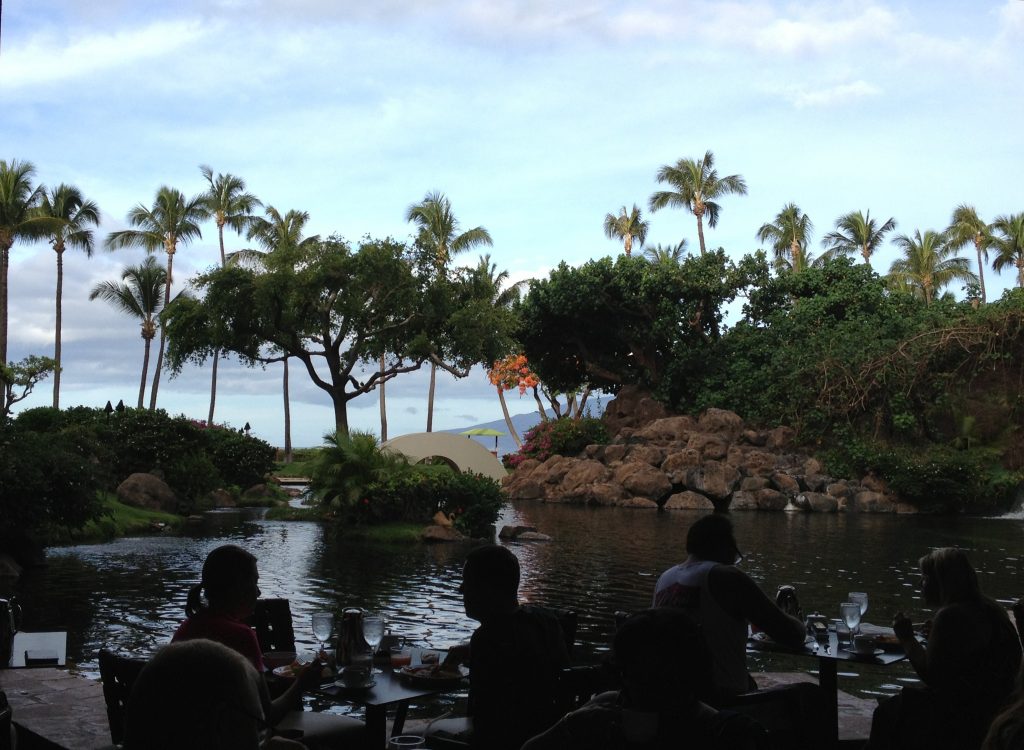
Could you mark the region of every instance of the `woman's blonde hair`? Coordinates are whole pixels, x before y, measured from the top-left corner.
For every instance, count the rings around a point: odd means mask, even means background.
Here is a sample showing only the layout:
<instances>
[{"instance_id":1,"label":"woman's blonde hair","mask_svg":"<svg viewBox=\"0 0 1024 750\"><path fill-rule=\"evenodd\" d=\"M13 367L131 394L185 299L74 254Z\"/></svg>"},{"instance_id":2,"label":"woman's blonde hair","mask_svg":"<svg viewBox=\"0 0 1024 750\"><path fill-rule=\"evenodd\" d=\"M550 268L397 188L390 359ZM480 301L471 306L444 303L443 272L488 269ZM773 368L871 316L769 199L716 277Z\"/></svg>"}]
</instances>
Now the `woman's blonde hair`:
<instances>
[{"instance_id":1,"label":"woman's blonde hair","mask_svg":"<svg viewBox=\"0 0 1024 750\"><path fill-rule=\"evenodd\" d=\"M982 597L976 572L963 551L955 546L936 549L919 559L919 565L922 573L934 582L940 603L944 605L956 602L977 600Z\"/></svg>"}]
</instances>

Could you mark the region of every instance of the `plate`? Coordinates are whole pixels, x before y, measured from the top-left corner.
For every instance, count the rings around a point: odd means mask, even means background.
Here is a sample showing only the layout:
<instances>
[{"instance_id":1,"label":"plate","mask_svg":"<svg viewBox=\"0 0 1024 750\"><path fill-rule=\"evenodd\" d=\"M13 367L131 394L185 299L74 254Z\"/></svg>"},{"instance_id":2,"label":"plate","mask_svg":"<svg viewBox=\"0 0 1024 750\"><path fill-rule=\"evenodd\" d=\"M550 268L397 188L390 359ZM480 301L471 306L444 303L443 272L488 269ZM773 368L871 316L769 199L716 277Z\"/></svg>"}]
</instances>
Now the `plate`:
<instances>
[{"instance_id":1,"label":"plate","mask_svg":"<svg viewBox=\"0 0 1024 750\"><path fill-rule=\"evenodd\" d=\"M885 653L883 648L877 648L871 653L863 653L844 647L840 650L842 650L851 656L856 658L871 659L878 657Z\"/></svg>"},{"instance_id":2,"label":"plate","mask_svg":"<svg viewBox=\"0 0 1024 750\"><path fill-rule=\"evenodd\" d=\"M450 672L436 672L436 665L421 665L400 668L399 672L400 678L409 684L432 688L451 687L460 685L464 677L469 673L462 665L458 667L458 674Z\"/></svg>"},{"instance_id":3,"label":"plate","mask_svg":"<svg viewBox=\"0 0 1024 750\"><path fill-rule=\"evenodd\" d=\"M273 668L272 673L279 678L292 679L296 676L293 665L292 663Z\"/></svg>"},{"instance_id":4,"label":"plate","mask_svg":"<svg viewBox=\"0 0 1024 750\"><path fill-rule=\"evenodd\" d=\"M350 685L339 679L333 684L344 692L360 692L371 688L377 684L375 679L371 679L364 683L356 685Z\"/></svg>"}]
</instances>

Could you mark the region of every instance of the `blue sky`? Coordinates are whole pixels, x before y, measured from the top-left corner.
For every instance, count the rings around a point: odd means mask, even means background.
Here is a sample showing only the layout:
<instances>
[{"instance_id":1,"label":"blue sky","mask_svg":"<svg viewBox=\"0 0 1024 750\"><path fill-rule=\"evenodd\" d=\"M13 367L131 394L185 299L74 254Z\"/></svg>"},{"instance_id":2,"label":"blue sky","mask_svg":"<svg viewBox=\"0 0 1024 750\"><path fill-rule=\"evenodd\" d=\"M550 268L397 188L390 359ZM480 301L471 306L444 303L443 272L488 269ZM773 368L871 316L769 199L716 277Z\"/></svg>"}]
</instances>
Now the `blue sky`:
<instances>
[{"instance_id":1,"label":"blue sky","mask_svg":"<svg viewBox=\"0 0 1024 750\"><path fill-rule=\"evenodd\" d=\"M707 232L707 241L737 257L758 248L755 231L793 200L815 223L815 244L841 214L857 209L897 219L899 232L945 227L956 204L971 202L985 218L1024 210L1024 185L1020 178L1024 124L1024 2L758 2L491 0L487 2L300 0L6 0L0 23L0 158L30 160L43 183L75 183L103 209L101 234L124 227L126 213L166 183L193 195L204 188L198 164L241 176L266 204L309 211L311 233L410 237L403 211L430 190L445 191L464 227L484 225L494 237L493 260L516 279L543 276L561 260L574 264L622 250L601 232L605 214L636 203L645 209L659 166L713 151L721 174L742 173L750 195L724 198L719 228ZM143 257L139 251L96 252L92 258L66 253L63 405L135 402L142 351L137 325L87 294L92 287ZM52 353L54 255L47 245L15 245L10 273L10 358ZM252 370L223 367L216 417L281 443L280 367ZM497 399L481 371L462 381L440 377L434 427L456 428L501 417ZM333 423L329 400L293 371L293 441L312 446ZM401 377L389 385L389 429L392 435L424 429L426 372ZM209 370L193 368L174 380L162 378L160 406L203 419L208 406ZM202 239L180 250L175 260L177 288L216 259L216 229L209 224ZM653 213L648 243L697 242L693 217L679 210ZM379 430L376 395L350 403L351 426ZM883 273L897 254L888 244L872 262ZM24 406L50 404L52 390L47 382ZM990 298L1015 281L989 274ZM531 408L512 394L512 412Z\"/></svg>"}]
</instances>

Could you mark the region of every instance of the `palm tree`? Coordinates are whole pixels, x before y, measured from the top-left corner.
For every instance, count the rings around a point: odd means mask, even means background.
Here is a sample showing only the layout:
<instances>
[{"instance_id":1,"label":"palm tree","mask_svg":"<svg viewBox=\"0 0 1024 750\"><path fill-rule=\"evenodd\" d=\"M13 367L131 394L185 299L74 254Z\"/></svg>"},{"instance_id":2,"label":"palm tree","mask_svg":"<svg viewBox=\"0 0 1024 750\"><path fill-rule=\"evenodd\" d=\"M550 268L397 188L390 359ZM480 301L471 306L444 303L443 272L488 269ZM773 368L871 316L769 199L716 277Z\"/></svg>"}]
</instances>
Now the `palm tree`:
<instances>
[{"instance_id":1,"label":"palm tree","mask_svg":"<svg viewBox=\"0 0 1024 750\"><path fill-rule=\"evenodd\" d=\"M144 341L144 355L137 408L143 408L143 404L152 340L155 336L157 327L157 315L164 305L161 293L166 287L167 271L150 255L139 265L126 267L121 276L122 282L107 281L97 284L90 293L90 300L100 298L111 303L120 310L139 319L141 323L141 335Z\"/></svg>"},{"instance_id":2,"label":"palm tree","mask_svg":"<svg viewBox=\"0 0 1024 750\"><path fill-rule=\"evenodd\" d=\"M941 290L955 280L976 283L977 277L970 269L968 259L957 256L958 249L950 245L945 234L929 230L915 230L914 236L900 235L894 237L893 243L902 250L904 257L894 261L891 265L888 277L889 283L896 288L909 290L929 304Z\"/></svg>"},{"instance_id":3,"label":"palm tree","mask_svg":"<svg viewBox=\"0 0 1024 750\"><path fill-rule=\"evenodd\" d=\"M979 217L974 207L961 203L953 212L950 224L946 231L949 245L958 250L970 242L974 244L978 261L978 276L982 303L986 303L986 291L984 275L984 269L988 261L988 249L991 239L989 226Z\"/></svg>"},{"instance_id":4,"label":"palm tree","mask_svg":"<svg viewBox=\"0 0 1024 750\"><path fill-rule=\"evenodd\" d=\"M639 246L643 247L649 228L649 222L642 220L640 209L634 204L631 212L627 212L626 206L622 206L619 215L607 214L604 221L604 232L609 239L618 239L623 240L625 255L630 257L634 238L638 241Z\"/></svg>"},{"instance_id":5,"label":"palm tree","mask_svg":"<svg viewBox=\"0 0 1024 750\"><path fill-rule=\"evenodd\" d=\"M673 166L665 165L660 168L656 176L657 182L670 184L676 191L659 191L650 196L649 207L652 212L667 206L686 209L696 217L701 256L706 253L702 219L707 215L709 227L713 228L717 225L721 208L716 200L728 194L746 195L747 191L745 180L739 174L720 177L714 167L714 154L708 150L701 160L681 159Z\"/></svg>"},{"instance_id":6,"label":"palm tree","mask_svg":"<svg viewBox=\"0 0 1024 750\"><path fill-rule=\"evenodd\" d=\"M798 272L805 269L809 262L807 250L813 225L808 216L793 202L785 205L772 222L763 224L759 229L756 235L759 241L771 243L777 269L789 267Z\"/></svg>"},{"instance_id":7,"label":"palm tree","mask_svg":"<svg viewBox=\"0 0 1024 750\"><path fill-rule=\"evenodd\" d=\"M90 226L95 227L99 224L99 209L95 203L85 199L79 189L71 185L61 184L48 192L43 188L38 213L52 220L53 224L49 232L50 242L56 254L57 274L56 286L55 351L54 358L56 365L54 373L53 408L58 409L59 405L62 351L62 301L63 279L63 253L68 246L82 249L87 257L91 257L94 247L94 235Z\"/></svg>"},{"instance_id":8,"label":"palm tree","mask_svg":"<svg viewBox=\"0 0 1024 750\"><path fill-rule=\"evenodd\" d=\"M289 210L283 215L273 205L265 208L265 217L253 217L249 223L247 238L255 241L263 250L245 249L228 255L228 262L247 263L262 269L289 267L298 260L297 253L320 241L319 235L303 237L304 228L310 216L306 211ZM288 356L282 358L283 370L282 384L284 417L284 462L291 463L292 453L290 411L289 372Z\"/></svg>"},{"instance_id":9,"label":"palm tree","mask_svg":"<svg viewBox=\"0 0 1024 750\"><path fill-rule=\"evenodd\" d=\"M153 205L149 207L139 204L128 213L128 224L139 229L123 230L111 233L106 240L106 247L111 250L130 247L141 247L150 253L163 249L167 256L164 302L164 307L169 303L171 286L173 282L173 259L179 243L186 244L202 236L199 224L210 217L201 195L188 199L177 189L163 186L157 191ZM155 410L165 344L165 332L161 326L158 354L150 398L150 408Z\"/></svg>"},{"instance_id":10,"label":"palm tree","mask_svg":"<svg viewBox=\"0 0 1024 750\"><path fill-rule=\"evenodd\" d=\"M1024 213L998 216L991 225L993 235L991 246L996 255L992 265L997 272L1001 272L1004 267L1015 266L1018 274L1018 287L1024 287Z\"/></svg>"},{"instance_id":11,"label":"palm tree","mask_svg":"<svg viewBox=\"0 0 1024 750\"><path fill-rule=\"evenodd\" d=\"M11 247L18 240L34 240L43 237L51 225L50 221L35 211L42 198L43 186L33 186L32 179L35 174L35 166L30 162L13 159L9 162L0 159L0 365L7 364L8 332L8 273Z\"/></svg>"},{"instance_id":12,"label":"palm tree","mask_svg":"<svg viewBox=\"0 0 1024 750\"><path fill-rule=\"evenodd\" d=\"M679 265L686 255L688 248L688 241L684 238L675 246L664 246L659 243L653 247L648 247L644 249L643 256L652 263L658 264L662 263L670 265Z\"/></svg>"},{"instance_id":13,"label":"palm tree","mask_svg":"<svg viewBox=\"0 0 1024 750\"><path fill-rule=\"evenodd\" d=\"M410 206L406 212L405 221L414 223L419 228L415 242L420 251L429 255L438 273L443 275L452 256L480 245L492 246L493 242L489 232L480 226L461 232L458 222L452 211L449 199L442 192L427 193L421 202ZM432 355L426 431L431 432L437 368L436 355Z\"/></svg>"},{"instance_id":14,"label":"palm tree","mask_svg":"<svg viewBox=\"0 0 1024 750\"><path fill-rule=\"evenodd\" d=\"M247 231L253 220L252 212L263 204L253 195L245 191L245 184L242 179L230 174L219 174L215 177L212 169L206 165L200 165L200 170L209 185L209 189L202 197L206 209L217 224L221 264L222 269L226 264L226 257L224 241L224 227L227 226L239 234ZM219 350L214 350L212 359L211 392L207 424L213 425L216 397Z\"/></svg>"},{"instance_id":15,"label":"palm tree","mask_svg":"<svg viewBox=\"0 0 1024 750\"><path fill-rule=\"evenodd\" d=\"M836 220L836 230L825 235L822 240L822 246L828 249L826 257L830 258L842 255L847 256L859 252L863 258L865 264L870 264L870 257L882 243L885 235L895 229L896 221L891 217L879 227L870 216L870 211L863 214L859 211L844 214Z\"/></svg>"}]
</instances>

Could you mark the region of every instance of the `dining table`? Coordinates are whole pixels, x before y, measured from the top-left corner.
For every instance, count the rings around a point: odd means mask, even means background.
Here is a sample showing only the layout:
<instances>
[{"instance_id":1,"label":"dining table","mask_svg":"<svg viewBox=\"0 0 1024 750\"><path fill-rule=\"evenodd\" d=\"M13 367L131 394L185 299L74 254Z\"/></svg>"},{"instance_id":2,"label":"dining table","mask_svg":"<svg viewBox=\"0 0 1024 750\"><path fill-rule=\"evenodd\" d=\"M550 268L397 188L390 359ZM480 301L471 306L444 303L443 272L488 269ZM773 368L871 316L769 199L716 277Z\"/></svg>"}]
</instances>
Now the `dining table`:
<instances>
[{"instance_id":1,"label":"dining table","mask_svg":"<svg viewBox=\"0 0 1024 750\"><path fill-rule=\"evenodd\" d=\"M838 747L839 726L838 715L838 666L841 662L867 666L888 666L907 659L906 653L899 647L876 649L874 653L865 655L852 651L848 631L831 628L826 633L817 637L809 636L802 647L796 648L784 645L767 638L752 637L747 644L748 653L763 651L785 654L816 660L818 668L818 681L825 698L826 724L828 728L831 747ZM890 630L864 623L862 627L865 631L879 633Z\"/></svg>"}]
</instances>

